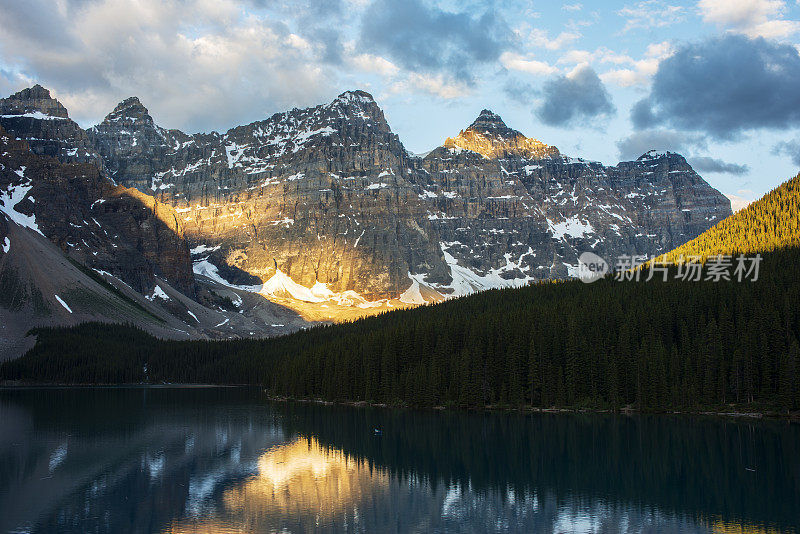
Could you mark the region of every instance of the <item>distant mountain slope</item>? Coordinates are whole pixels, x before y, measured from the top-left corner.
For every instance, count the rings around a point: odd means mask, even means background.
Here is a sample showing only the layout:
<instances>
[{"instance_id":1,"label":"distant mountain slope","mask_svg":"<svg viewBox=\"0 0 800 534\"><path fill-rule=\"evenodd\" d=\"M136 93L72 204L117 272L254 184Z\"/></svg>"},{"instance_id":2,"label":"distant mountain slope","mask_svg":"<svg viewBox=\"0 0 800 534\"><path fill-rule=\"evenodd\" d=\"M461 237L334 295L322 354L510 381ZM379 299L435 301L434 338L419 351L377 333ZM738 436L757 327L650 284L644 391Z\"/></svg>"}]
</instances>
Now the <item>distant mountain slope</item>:
<instances>
[{"instance_id":1,"label":"distant mountain slope","mask_svg":"<svg viewBox=\"0 0 800 534\"><path fill-rule=\"evenodd\" d=\"M32 327L50 325L74 325L87 321L117 322L134 324L162 338L187 339L186 326L157 305L119 282L119 289L109 282L112 278L91 269L82 268L78 262L71 260L44 236L14 223L0 214L0 240L3 244L0 262L0 360L23 353L33 345L33 339L26 339L25 334Z\"/></svg>"},{"instance_id":2,"label":"distant mountain slope","mask_svg":"<svg viewBox=\"0 0 800 534\"><path fill-rule=\"evenodd\" d=\"M494 287L521 285L534 280L563 278L576 274L578 254L589 249L608 257L631 253L655 254L682 244L730 213L730 202L705 182L679 154L649 152L637 160L612 167L562 155L558 150L508 127L498 115L484 109L471 125L421 158L410 154L392 131L380 107L368 92L348 90L327 104L284 112L225 132L190 135L158 126L138 98L126 99L88 133L111 176L120 183L151 194L176 208L191 244L216 248L206 259L222 272L231 267L265 281L284 274L309 290L320 282L336 293L354 291L367 298L398 298L414 303Z\"/></svg>"},{"instance_id":3,"label":"distant mountain slope","mask_svg":"<svg viewBox=\"0 0 800 534\"><path fill-rule=\"evenodd\" d=\"M219 339L264 336L293 331L308 326L307 322L293 312L252 293L218 285L208 280L200 280L198 300L191 299L170 285L166 280L156 277L154 288L143 295L115 276L101 269L84 267L76 258L66 254L47 238L29 227L21 226L0 211L0 361L22 355L33 346L34 338L25 336L31 328L49 326L72 326L88 321L134 325L161 339Z\"/></svg>"},{"instance_id":4,"label":"distant mountain slope","mask_svg":"<svg viewBox=\"0 0 800 534\"><path fill-rule=\"evenodd\" d=\"M800 247L766 252L758 281L685 282L677 279L621 282L605 278L589 285L576 281L537 284L528 287L487 291L463 298L267 340L204 342L156 342L146 334L117 326L87 325L71 329L42 330L40 343L22 359L0 366L0 378L31 381L82 382L169 381L258 384L276 396L428 406L543 408L564 407L619 409L627 406L646 410L783 411L800 409L800 307ZM96 338L100 347L115 348L115 360L99 360L85 345Z\"/></svg>"},{"instance_id":5,"label":"distant mountain slope","mask_svg":"<svg viewBox=\"0 0 800 534\"><path fill-rule=\"evenodd\" d=\"M790 247L800 247L800 174L772 190L760 199L720 222L696 238L664 255L664 259L672 263L682 256L699 256L705 258L712 255L723 254L752 254Z\"/></svg>"},{"instance_id":6,"label":"distant mountain slope","mask_svg":"<svg viewBox=\"0 0 800 534\"><path fill-rule=\"evenodd\" d=\"M12 137L0 125L0 359L21 355L33 342L24 335L34 326L74 325L86 321L131 323L161 338L218 338L261 336L293 331L309 324L292 311L249 292L216 284L208 279L195 280L189 250L174 209L137 190L111 183L93 163L79 162L64 163L48 155L35 153L26 141ZM23 110L31 121L49 122L42 111Z\"/></svg>"},{"instance_id":7,"label":"distant mountain slope","mask_svg":"<svg viewBox=\"0 0 800 534\"><path fill-rule=\"evenodd\" d=\"M62 163L54 157L34 154L26 141L13 139L0 125L0 210L13 220L23 218L26 225L46 236L72 257L85 266L109 272L143 293L151 292L155 286L155 277L159 276L189 296L196 294L189 250L173 208L137 190L112 184L92 163ZM48 119L33 119L44 123Z\"/></svg>"}]
</instances>

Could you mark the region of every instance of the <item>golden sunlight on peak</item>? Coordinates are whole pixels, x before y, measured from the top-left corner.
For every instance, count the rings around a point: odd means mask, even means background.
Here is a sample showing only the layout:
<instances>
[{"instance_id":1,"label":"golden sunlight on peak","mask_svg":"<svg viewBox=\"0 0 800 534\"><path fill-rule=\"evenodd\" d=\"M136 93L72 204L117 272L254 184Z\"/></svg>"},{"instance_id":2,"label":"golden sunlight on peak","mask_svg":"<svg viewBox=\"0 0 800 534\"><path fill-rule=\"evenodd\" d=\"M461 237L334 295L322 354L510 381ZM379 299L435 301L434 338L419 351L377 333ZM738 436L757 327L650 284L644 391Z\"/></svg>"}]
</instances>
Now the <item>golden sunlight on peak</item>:
<instances>
[{"instance_id":1,"label":"golden sunlight on peak","mask_svg":"<svg viewBox=\"0 0 800 534\"><path fill-rule=\"evenodd\" d=\"M470 128L460 132L458 136L446 139L443 146L447 148L468 150L479 154L488 159L502 158L511 154L520 155L531 158L557 157L560 153L556 147L545 144L533 138L528 138L517 132L509 136L485 135Z\"/></svg>"}]
</instances>

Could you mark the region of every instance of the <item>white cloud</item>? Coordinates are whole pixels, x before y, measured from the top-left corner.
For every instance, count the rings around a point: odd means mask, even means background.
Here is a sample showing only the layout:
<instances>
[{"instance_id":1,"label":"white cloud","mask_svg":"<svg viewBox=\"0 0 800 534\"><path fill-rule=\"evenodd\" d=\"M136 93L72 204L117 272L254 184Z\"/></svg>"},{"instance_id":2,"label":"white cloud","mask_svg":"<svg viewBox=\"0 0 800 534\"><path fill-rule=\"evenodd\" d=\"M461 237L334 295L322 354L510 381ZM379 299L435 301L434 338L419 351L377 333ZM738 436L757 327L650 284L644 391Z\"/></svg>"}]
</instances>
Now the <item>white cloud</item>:
<instances>
[{"instance_id":1,"label":"white cloud","mask_svg":"<svg viewBox=\"0 0 800 534\"><path fill-rule=\"evenodd\" d=\"M724 195L731 201L731 206L733 213L737 212L746 207L756 199L752 198L754 194L753 191L747 190L740 190L735 194L728 194Z\"/></svg>"},{"instance_id":2,"label":"white cloud","mask_svg":"<svg viewBox=\"0 0 800 534\"><path fill-rule=\"evenodd\" d=\"M596 53L585 50L574 49L568 51L560 57L557 61L558 64L575 64L590 63L596 59Z\"/></svg>"},{"instance_id":3,"label":"white cloud","mask_svg":"<svg viewBox=\"0 0 800 534\"><path fill-rule=\"evenodd\" d=\"M581 38L581 34L576 32L562 32L552 39L550 39L547 31L539 28L533 28L528 35L528 39L531 44L536 47L545 48L548 50L558 50Z\"/></svg>"},{"instance_id":4,"label":"white cloud","mask_svg":"<svg viewBox=\"0 0 800 534\"><path fill-rule=\"evenodd\" d=\"M359 54L352 57L352 64L357 68L363 71L376 73L386 77L395 76L400 70L395 64L381 56L370 54Z\"/></svg>"},{"instance_id":5,"label":"white cloud","mask_svg":"<svg viewBox=\"0 0 800 534\"><path fill-rule=\"evenodd\" d=\"M714 24L751 37L782 38L790 36L800 31L800 22L781 19L786 10L785 0L699 0L698 8L705 22Z\"/></svg>"},{"instance_id":6,"label":"white cloud","mask_svg":"<svg viewBox=\"0 0 800 534\"><path fill-rule=\"evenodd\" d=\"M441 75L432 75L416 73L411 73L404 79L396 82L391 85L388 90L388 94L407 94L417 91L421 91L430 95L449 100L463 97L470 94L470 89L468 85L462 82L450 80Z\"/></svg>"},{"instance_id":7,"label":"white cloud","mask_svg":"<svg viewBox=\"0 0 800 534\"><path fill-rule=\"evenodd\" d=\"M626 54L621 54L605 47L601 47L591 51L577 49L569 50L556 61L559 64L605 63L618 65L631 64L635 63L633 58Z\"/></svg>"},{"instance_id":8,"label":"white cloud","mask_svg":"<svg viewBox=\"0 0 800 534\"><path fill-rule=\"evenodd\" d=\"M566 4L562 6L562 10L566 11L571 12L581 11L583 9L583 5L580 3L577 3L573 4Z\"/></svg>"},{"instance_id":9,"label":"white cloud","mask_svg":"<svg viewBox=\"0 0 800 534\"><path fill-rule=\"evenodd\" d=\"M600 78L604 83L616 85L622 87L628 87L646 84L647 78L637 71L629 68L622 68L608 71L599 75Z\"/></svg>"},{"instance_id":10,"label":"white cloud","mask_svg":"<svg viewBox=\"0 0 800 534\"><path fill-rule=\"evenodd\" d=\"M666 40L659 43L651 43L647 48L645 53L645 57L662 59L672 55L674 49L673 45L670 41Z\"/></svg>"},{"instance_id":11,"label":"white cloud","mask_svg":"<svg viewBox=\"0 0 800 534\"><path fill-rule=\"evenodd\" d=\"M504 52L500 57L501 64L507 69L525 72L536 75L546 75L554 73L557 69L545 62L540 61L511 52Z\"/></svg>"},{"instance_id":12,"label":"white cloud","mask_svg":"<svg viewBox=\"0 0 800 534\"><path fill-rule=\"evenodd\" d=\"M73 117L85 124L97 121L118 102L127 96L138 95L162 125L190 130L222 128L263 117L272 112L297 105L309 105L330 97L335 73L319 59L319 43L291 31L281 22L243 12L239 4L231 0L101 0L76 4L59 3L57 9L49 9L47 0L31 0L25 4L0 6L0 46L12 68L50 88L67 107Z\"/></svg>"},{"instance_id":13,"label":"white cloud","mask_svg":"<svg viewBox=\"0 0 800 534\"><path fill-rule=\"evenodd\" d=\"M298 50L305 51L310 51L312 48L311 44L303 38L295 34L290 34L286 39L286 44Z\"/></svg>"},{"instance_id":14,"label":"white cloud","mask_svg":"<svg viewBox=\"0 0 800 534\"><path fill-rule=\"evenodd\" d=\"M616 67L601 73L600 77L604 83L610 83L623 87L628 87L638 85L646 85L657 71L660 61L672 55L674 50L670 40L652 44L648 45L644 54L640 59L635 59L627 54L622 54L605 47L598 48L593 51L577 49L567 51L557 60L557 64L564 65L608 64Z\"/></svg>"},{"instance_id":15,"label":"white cloud","mask_svg":"<svg viewBox=\"0 0 800 534\"><path fill-rule=\"evenodd\" d=\"M666 4L659 0L644 0L634 4L625 6L616 13L625 19L625 25L622 31L624 33L636 29L643 29L668 26L683 21L685 9L683 7Z\"/></svg>"},{"instance_id":16,"label":"white cloud","mask_svg":"<svg viewBox=\"0 0 800 534\"><path fill-rule=\"evenodd\" d=\"M628 58L627 66L623 68L614 69L601 73L600 78L606 83L611 83L623 87L629 87L639 85L646 85L657 71L660 61L672 55L674 49L669 41L662 41L664 42L649 44L643 58L639 60L635 60ZM626 64L624 61L618 64Z\"/></svg>"},{"instance_id":17,"label":"white cloud","mask_svg":"<svg viewBox=\"0 0 800 534\"><path fill-rule=\"evenodd\" d=\"M743 27L753 26L765 21L770 17L780 14L785 8L783 0L699 0L698 7L705 21L726 26Z\"/></svg>"}]
</instances>

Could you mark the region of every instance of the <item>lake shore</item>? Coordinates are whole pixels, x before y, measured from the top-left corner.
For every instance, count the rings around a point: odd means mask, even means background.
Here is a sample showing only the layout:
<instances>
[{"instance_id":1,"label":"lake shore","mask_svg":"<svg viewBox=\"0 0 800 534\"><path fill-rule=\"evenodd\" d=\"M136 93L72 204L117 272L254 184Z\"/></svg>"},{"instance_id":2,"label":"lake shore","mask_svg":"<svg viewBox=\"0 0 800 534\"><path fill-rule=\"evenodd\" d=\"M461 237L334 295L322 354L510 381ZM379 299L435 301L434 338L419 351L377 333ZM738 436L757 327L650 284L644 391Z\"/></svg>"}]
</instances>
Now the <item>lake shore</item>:
<instances>
[{"instance_id":1,"label":"lake shore","mask_svg":"<svg viewBox=\"0 0 800 534\"><path fill-rule=\"evenodd\" d=\"M376 403L364 401L337 401L309 398L295 398L268 394L264 389L265 398L274 402L293 402L328 405L356 407L425 409L438 411L477 412L483 411L491 412L527 414L541 413L560 414L624 414L699 415L732 418L747 418L756 419L767 418L800 421L800 411L787 413L771 409L760 410L756 409L738 410L732 406L726 410L718 410L706 408L693 410L641 410L631 406L626 406L617 410L602 408L578 407L516 407L500 405L487 405L482 408L454 406L415 406L399 403ZM101 389L144 388L160 389L171 388L261 388L261 386L245 384L205 384L183 383L147 384L141 383L113 384L82 384L0 381L0 390L31 389L43 389L92 388Z\"/></svg>"},{"instance_id":2,"label":"lake shore","mask_svg":"<svg viewBox=\"0 0 800 534\"><path fill-rule=\"evenodd\" d=\"M640 410L631 406L627 406L618 410L580 407L552 407L548 408L532 407L515 407L496 405L488 405L481 408L471 408L451 406L418 407L402 404L373 403L365 401L333 401L322 399L294 398L266 394L269 400L277 402L296 402L326 405L357 407L392 408L408 408L425 409L441 411L476 412L482 411L526 414L533 413L550 413L557 414L561 413L612 414L632 415L637 414L686 415L699 415L734 418L747 418L758 419L765 418L784 419L794 421L800 421L800 412L794 412L786 413L773 410L754 411L722 410L699 409L695 410Z\"/></svg>"}]
</instances>

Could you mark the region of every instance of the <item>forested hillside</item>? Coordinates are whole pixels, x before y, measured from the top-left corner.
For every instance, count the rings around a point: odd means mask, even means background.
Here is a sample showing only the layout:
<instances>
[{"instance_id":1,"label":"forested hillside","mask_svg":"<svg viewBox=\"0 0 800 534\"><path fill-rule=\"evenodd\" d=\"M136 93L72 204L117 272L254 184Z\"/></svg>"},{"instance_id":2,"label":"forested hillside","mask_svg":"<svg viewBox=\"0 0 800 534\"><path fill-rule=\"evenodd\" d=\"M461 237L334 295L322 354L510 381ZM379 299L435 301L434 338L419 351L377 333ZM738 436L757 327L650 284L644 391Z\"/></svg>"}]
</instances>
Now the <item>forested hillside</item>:
<instances>
[{"instance_id":1,"label":"forested hillside","mask_svg":"<svg viewBox=\"0 0 800 534\"><path fill-rule=\"evenodd\" d=\"M704 258L718 254L751 254L783 248L800 246L800 174L799 174L740 211L722 221L696 238L663 256L668 262L673 262L681 256L700 256Z\"/></svg>"},{"instance_id":2,"label":"forested hillside","mask_svg":"<svg viewBox=\"0 0 800 534\"><path fill-rule=\"evenodd\" d=\"M794 249L766 254L758 282L618 282L607 278L591 285L574 282L541 284L520 289L494 290L445 303L386 314L343 325L322 327L272 340L161 342L133 328L99 325L38 331L39 343L24 357L0 367L0 376L5 379L80 383L157 382L260 383L276 395L426 406L448 405L470 407L493 405L545 407L574 406L619 408L628 405L655 410L685 408L716 407L731 403L790 409L800 408L798 381L800 322L800 250Z\"/></svg>"}]
</instances>

